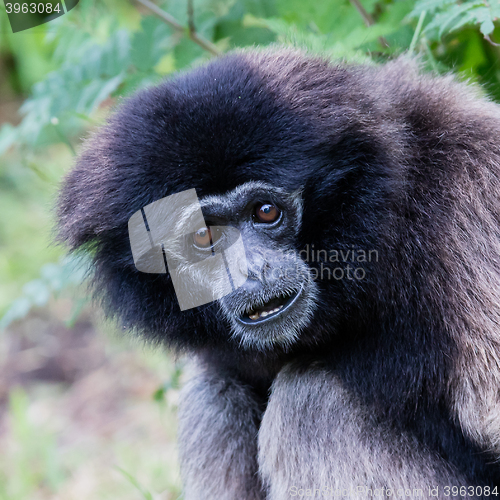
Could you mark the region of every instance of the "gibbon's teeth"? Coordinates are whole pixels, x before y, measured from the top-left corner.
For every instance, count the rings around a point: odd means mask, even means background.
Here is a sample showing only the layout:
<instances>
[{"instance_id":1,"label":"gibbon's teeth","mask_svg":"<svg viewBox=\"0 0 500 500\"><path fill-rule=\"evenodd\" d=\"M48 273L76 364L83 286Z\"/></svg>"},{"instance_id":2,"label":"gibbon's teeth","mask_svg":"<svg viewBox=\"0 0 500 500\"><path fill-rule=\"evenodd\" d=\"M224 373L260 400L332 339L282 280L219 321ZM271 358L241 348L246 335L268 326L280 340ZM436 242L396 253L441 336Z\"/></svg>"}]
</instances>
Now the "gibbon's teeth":
<instances>
[{"instance_id":1,"label":"gibbon's teeth","mask_svg":"<svg viewBox=\"0 0 500 500\"><path fill-rule=\"evenodd\" d=\"M272 321L288 310L295 302L300 295L303 287L302 286L299 290L289 294L277 296L269 300L263 304L251 306L253 308L236 319L243 324L258 324L264 321Z\"/></svg>"},{"instance_id":2,"label":"gibbon's teeth","mask_svg":"<svg viewBox=\"0 0 500 500\"><path fill-rule=\"evenodd\" d=\"M248 315L248 317L252 320L258 320L259 318L263 318L277 312L284 307L282 306L284 305L279 305L279 306L269 311L264 311L260 312L258 311Z\"/></svg>"}]
</instances>

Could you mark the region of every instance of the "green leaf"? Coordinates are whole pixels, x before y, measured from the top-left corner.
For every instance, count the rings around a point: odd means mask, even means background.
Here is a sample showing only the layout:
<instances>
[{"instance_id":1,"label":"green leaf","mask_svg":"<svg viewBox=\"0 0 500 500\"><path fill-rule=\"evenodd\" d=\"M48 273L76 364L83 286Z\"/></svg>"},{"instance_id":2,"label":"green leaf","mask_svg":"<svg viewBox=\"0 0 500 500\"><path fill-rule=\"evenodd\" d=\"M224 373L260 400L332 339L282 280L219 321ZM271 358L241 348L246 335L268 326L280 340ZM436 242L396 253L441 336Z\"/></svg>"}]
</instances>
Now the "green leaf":
<instances>
[{"instance_id":1,"label":"green leaf","mask_svg":"<svg viewBox=\"0 0 500 500\"><path fill-rule=\"evenodd\" d=\"M50 290L46 283L42 280L38 279L39 280L34 280L26 284L23 288L23 292L31 301L33 305L40 307L46 305L51 295Z\"/></svg>"},{"instance_id":2,"label":"green leaf","mask_svg":"<svg viewBox=\"0 0 500 500\"><path fill-rule=\"evenodd\" d=\"M102 101L118 89L126 77L130 64L130 33L124 30L114 31L103 45L91 40L84 40L83 47L74 47L80 58L74 60L68 52L68 59L62 63L59 69L48 74L45 79L33 86L31 96L24 103L20 110L24 118L20 125L16 128L16 140L31 147L36 147L42 144L42 139L52 141L61 140L61 136L53 130L52 120L55 116L60 122L60 130L65 130L65 137L78 130L82 125L80 121L74 119L74 112L90 116Z\"/></svg>"},{"instance_id":3,"label":"green leaf","mask_svg":"<svg viewBox=\"0 0 500 500\"><path fill-rule=\"evenodd\" d=\"M491 18L487 18L482 22L480 26L480 30L483 35L489 35L494 32L495 27L493 22Z\"/></svg>"},{"instance_id":4,"label":"green leaf","mask_svg":"<svg viewBox=\"0 0 500 500\"><path fill-rule=\"evenodd\" d=\"M13 322L23 318L34 307L38 307L46 305L51 295L57 293L66 288L82 284L88 274L90 266L90 258L86 255L71 255L64 258L58 263L52 263L44 265L41 269L39 279L28 282L23 288L23 295L14 301L11 306L0 320L0 329L4 329ZM86 296L77 302L68 323L73 324L84 304L88 301L88 297Z\"/></svg>"},{"instance_id":5,"label":"green leaf","mask_svg":"<svg viewBox=\"0 0 500 500\"><path fill-rule=\"evenodd\" d=\"M5 152L14 144L18 137L18 132L17 128L12 126L10 123L5 123L0 130L0 156Z\"/></svg>"},{"instance_id":6,"label":"green leaf","mask_svg":"<svg viewBox=\"0 0 500 500\"><path fill-rule=\"evenodd\" d=\"M475 15L473 12L469 11L470 12L465 13L459 21L451 27L450 26L449 32L452 32L457 30L463 26L474 23L476 18L475 19Z\"/></svg>"},{"instance_id":7,"label":"green leaf","mask_svg":"<svg viewBox=\"0 0 500 500\"><path fill-rule=\"evenodd\" d=\"M144 18L141 24L141 30L132 36L131 47L131 61L138 70L144 72L151 71L165 54L170 47L170 37L171 31L166 24L155 17L150 16Z\"/></svg>"},{"instance_id":8,"label":"green leaf","mask_svg":"<svg viewBox=\"0 0 500 500\"><path fill-rule=\"evenodd\" d=\"M21 297L13 302L11 306L0 320L0 330L4 329L12 323L16 321L25 317L28 313L32 307L32 303L28 297Z\"/></svg>"},{"instance_id":9,"label":"green leaf","mask_svg":"<svg viewBox=\"0 0 500 500\"><path fill-rule=\"evenodd\" d=\"M495 27L494 22L496 9L500 9L498 2L488 5L482 0L467 0L462 2L445 0L424 0L417 3L414 9L408 17L415 17L418 13L428 9L433 15L432 19L425 28L425 33L432 38L432 34L436 33L438 38L442 37L447 33L455 31L467 25L478 25L480 30L483 35L488 35L492 33Z\"/></svg>"},{"instance_id":10,"label":"green leaf","mask_svg":"<svg viewBox=\"0 0 500 500\"><path fill-rule=\"evenodd\" d=\"M414 8L408 15L409 18L419 18L424 11L431 15L438 10L450 5L454 3L454 0L422 0L416 2Z\"/></svg>"},{"instance_id":11,"label":"green leaf","mask_svg":"<svg viewBox=\"0 0 500 500\"><path fill-rule=\"evenodd\" d=\"M57 291L61 290L64 284L63 277L62 269L61 265L53 263L49 263L42 266L40 272L41 276L44 281L47 282L52 290Z\"/></svg>"},{"instance_id":12,"label":"green leaf","mask_svg":"<svg viewBox=\"0 0 500 500\"><path fill-rule=\"evenodd\" d=\"M474 0L460 5L460 4L455 5L444 13L446 14L441 19L441 23L439 27L439 36L441 37L450 25L459 17L476 6L482 4L482 0Z\"/></svg>"}]
</instances>

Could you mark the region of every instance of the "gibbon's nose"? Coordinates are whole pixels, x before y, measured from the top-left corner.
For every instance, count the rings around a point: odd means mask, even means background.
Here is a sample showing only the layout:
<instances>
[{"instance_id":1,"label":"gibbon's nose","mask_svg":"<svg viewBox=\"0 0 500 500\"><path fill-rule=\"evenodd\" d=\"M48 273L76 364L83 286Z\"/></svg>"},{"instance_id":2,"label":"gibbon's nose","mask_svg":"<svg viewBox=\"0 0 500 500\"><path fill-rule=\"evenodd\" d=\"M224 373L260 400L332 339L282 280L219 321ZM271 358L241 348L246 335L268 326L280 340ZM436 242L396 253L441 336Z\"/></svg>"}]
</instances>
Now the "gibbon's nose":
<instances>
[{"instance_id":1,"label":"gibbon's nose","mask_svg":"<svg viewBox=\"0 0 500 500\"><path fill-rule=\"evenodd\" d=\"M255 262L248 262L248 278L246 284L249 290L254 287L259 287L263 285L272 285L275 280L273 279L271 271L271 265L266 261L262 261L257 264L257 266Z\"/></svg>"}]
</instances>

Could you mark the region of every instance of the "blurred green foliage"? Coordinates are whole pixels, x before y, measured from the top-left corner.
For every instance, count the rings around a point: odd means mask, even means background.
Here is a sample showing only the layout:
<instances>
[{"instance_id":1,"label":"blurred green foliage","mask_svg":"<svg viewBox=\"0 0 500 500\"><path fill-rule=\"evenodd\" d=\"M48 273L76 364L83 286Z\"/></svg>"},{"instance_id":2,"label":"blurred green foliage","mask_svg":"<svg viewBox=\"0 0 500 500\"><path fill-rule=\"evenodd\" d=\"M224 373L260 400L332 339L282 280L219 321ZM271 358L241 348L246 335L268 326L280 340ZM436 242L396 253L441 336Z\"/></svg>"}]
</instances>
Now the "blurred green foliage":
<instances>
[{"instance_id":1,"label":"blurred green foliage","mask_svg":"<svg viewBox=\"0 0 500 500\"><path fill-rule=\"evenodd\" d=\"M164 353L135 349L134 354L110 336L107 343L107 367L92 371L73 384L41 383L11 388L7 400L3 405L0 464L0 500L99 499L106 500L118 498L128 500L140 498L173 500L180 498L180 484L175 449L172 443L176 431L175 406L153 407L150 399L133 387L123 387L125 383L133 384L142 381L168 379L168 372L175 373L174 366ZM85 387L90 381L91 398ZM93 355L100 348L94 343ZM110 423L117 425L110 432ZM79 409L75 414L75 403Z\"/></svg>"},{"instance_id":2,"label":"blurred green foliage","mask_svg":"<svg viewBox=\"0 0 500 500\"><path fill-rule=\"evenodd\" d=\"M56 491L64 479L64 471L58 460L59 456L56 452L57 447L55 435L49 431L33 425L28 419L28 397L21 388L11 391L9 404L12 426L12 437L19 445L15 453L9 454L12 462L10 470L11 474L9 477L4 477L4 471L0 468L0 500L23 500L29 498L41 485L52 492Z\"/></svg>"},{"instance_id":3,"label":"blurred green foliage","mask_svg":"<svg viewBox=\"0 0 500 500\"><path fill-rule=\"evenodd\" d=\"M71 287L79 285L84 281L89 269L88 263L85 257L80 255L71 255L63 258L57 263L47 263L43 265L40 270L40 276L36 279L30 281L23 286L21 296L14 300L6 312L0 320L0 330L8 326L14 321L24 318L33 307L42 307L47 305L51 296L57 297L63 290L66 291ZM87 301L87 296L76 298L73 310L67 321L67 326L72 327L79 313Z\"/></svg>"},{"instance_id":4,"label":"blurred green foliage","mask_svg":"<svg viewBox=\"0 0 500 500\"><path fill-rule=\"evenodd\" d=\"M187 0L158 1L157 5L187 28L179 31L156 16L140 2L117 0L83 0L71 12L45 25L12 35L5 12L0 11L0 106L2 99L22 99L19 124L4 123L0 130L0 209L6 218L0 221L0 316L16 289L19 293L26 278L34 278L41 266L62 254L60 249L46 250L50 224L47 208L53 200L58 178L67 168L83 134L102 122L116 101L142 87L154 84L174 72L199 64L214 56L189 37L188 24L193 21L197 34L214 44L219 52L238 47L276 43L299 46L337 60L379 62L409 51L419 54L428 67L440 72L455 71L467 79L480 83L493 98L500 100L500 32L500 0L321 0L314 2L299 0L193 0L193 16L190 20ZM44 266L41 279L29 285L4 319L4 325L34 305L45 304L47 293L55 291L41 285L48 268Z\"/></svg>"},{"instance_id":5,"label":"blurred green foliage","mask_svg":"<svg viewBox=\"0 0 500 500\"><path fill-rule=\"evenodd\" d=\"M26 145L34 148L57 142L69 142L90 122L99 106L110 97L124 96L137 89L157 82L165 75L200 62L210 56L204 49L145 10L142 17L132 3L120 4L116 1L81 2L81 6L45 27L45 37L36 29L31 37L4 34L2 44L12 51L18 70L16 78L23 90L29 90L29 95L20 110L24 120L16 127L5 125L0 132L0 154L12 145ZM399 0L365 1L363 5L372 22L369 27L354 3L344 0L327 0L316 2L297 0L198 0L195 4L194 23L199 34L212 41L223 51L236 46L261 45L277 42L302 46L338 59L361 60L388 58L409 49L419 16L425 13L423 35L415 46L434 66L437 61L442 71L455 67L480 81L499 84L498 47L493 45L494 20L500 17L500 3L496 0L487 3L482 0L434 0L404 1ZM187 0L163 2L162 8L187 27ZM28 71L34 52L38 55L33 72ZM18 39L22 39L27 46L20 52L17 47ZM500 98L499 88L491 88L494 94ZM44 69L48 74L40 78Z\"/></svg>"}]
</instances>

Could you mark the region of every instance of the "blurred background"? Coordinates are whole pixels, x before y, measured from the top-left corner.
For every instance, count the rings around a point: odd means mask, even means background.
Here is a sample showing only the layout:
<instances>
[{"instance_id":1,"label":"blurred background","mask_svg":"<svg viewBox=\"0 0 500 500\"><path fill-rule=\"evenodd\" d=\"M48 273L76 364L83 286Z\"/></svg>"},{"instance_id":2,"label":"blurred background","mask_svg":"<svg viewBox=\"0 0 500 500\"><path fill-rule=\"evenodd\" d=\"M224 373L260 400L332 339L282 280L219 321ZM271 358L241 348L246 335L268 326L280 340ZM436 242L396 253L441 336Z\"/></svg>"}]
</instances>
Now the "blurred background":
<instances>
[{"instance_id":1,"label":"blurred background","mask_svg":"<svg viewBox=\"0 0 500 500\"><path fill-rule=\"evenodd\" d=\"M236 47L278 43L302 47L334 59L375 64L407 52L417 55L430 72L455 72L460 79L481 85L485 94L500 102L500 0L175 0L153 3L148 0L82 0L69 13L40 26L13 34L4 5L0 7L0 500L67 499L180 499L180 485L175 446L177 393L183 364L168 353L151 349L121 332L91 303L85 281L87 266L85 256L66 257L64 249L53 244L54 202L61 177L69 170L85 137L103 122L121 98Z\"/></svg>"}]
</instances>

